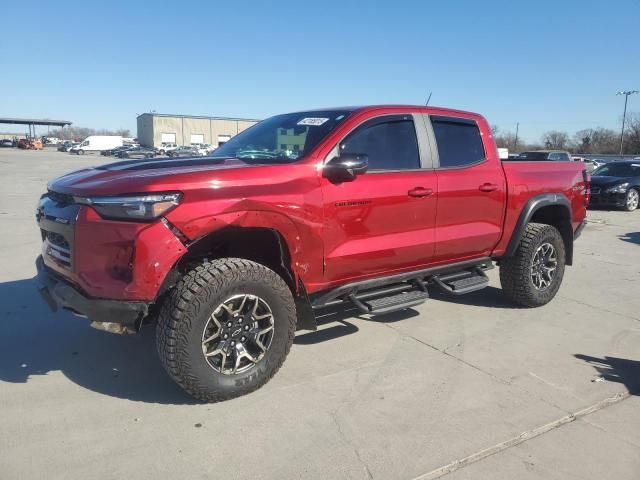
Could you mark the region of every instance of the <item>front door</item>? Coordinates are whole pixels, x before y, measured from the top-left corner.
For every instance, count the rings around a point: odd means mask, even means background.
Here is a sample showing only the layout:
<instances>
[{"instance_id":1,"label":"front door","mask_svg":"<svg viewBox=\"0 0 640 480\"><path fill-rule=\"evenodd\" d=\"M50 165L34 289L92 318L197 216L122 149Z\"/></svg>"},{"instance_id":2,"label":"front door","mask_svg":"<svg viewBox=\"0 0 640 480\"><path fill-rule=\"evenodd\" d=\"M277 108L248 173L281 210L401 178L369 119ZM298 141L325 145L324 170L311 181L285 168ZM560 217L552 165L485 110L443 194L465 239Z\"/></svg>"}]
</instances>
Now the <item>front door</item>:
<instances>
[{"instance_id":1,"label":"front door","mask_svg":"<svg viewBox=\"0 0 640 480\"><path fill-rule=\"evenodd\" d=\"M325 281L331 283L372 276L380 272L388 273L417 268L430 262L434 253L437 177L432 168L425 168L424 149L419 146L416 128L424 128L421 117L405 114L379 116L366 120L344 138L334 152L366 154L369 160L369 170L351 182L334 183L322 177L322 187L325 215L324 235L325 253Z\"/></svg>"}]
</instances>

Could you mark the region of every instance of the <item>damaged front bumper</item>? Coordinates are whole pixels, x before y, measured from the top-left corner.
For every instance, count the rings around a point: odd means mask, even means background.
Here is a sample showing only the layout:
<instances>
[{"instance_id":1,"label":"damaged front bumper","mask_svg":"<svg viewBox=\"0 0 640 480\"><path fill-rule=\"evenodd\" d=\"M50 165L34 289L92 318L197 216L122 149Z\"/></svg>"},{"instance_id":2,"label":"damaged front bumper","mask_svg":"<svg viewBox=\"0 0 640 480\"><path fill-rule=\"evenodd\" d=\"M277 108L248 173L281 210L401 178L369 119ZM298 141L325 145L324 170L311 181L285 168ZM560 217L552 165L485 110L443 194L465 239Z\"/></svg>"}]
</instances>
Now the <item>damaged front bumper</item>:
<instances>
[{"instance_id":1,"label":"damaged front bumper","mask_svg":"<svg viewBox=\"0 0 640 480\"><path fill-rule=\"evenodd\" d=\"M36 261L38 289L41 295L52 311L56 311L60 308L69 310L74 313L88 318L91 322L91 326L103 330L119 334L135 333L139 330L142 320L148 313L150 302L138 301L127 301L92 298L85 295L73 285L59 276L45 265L41 255Z\"/></svg>"}]
</instances>

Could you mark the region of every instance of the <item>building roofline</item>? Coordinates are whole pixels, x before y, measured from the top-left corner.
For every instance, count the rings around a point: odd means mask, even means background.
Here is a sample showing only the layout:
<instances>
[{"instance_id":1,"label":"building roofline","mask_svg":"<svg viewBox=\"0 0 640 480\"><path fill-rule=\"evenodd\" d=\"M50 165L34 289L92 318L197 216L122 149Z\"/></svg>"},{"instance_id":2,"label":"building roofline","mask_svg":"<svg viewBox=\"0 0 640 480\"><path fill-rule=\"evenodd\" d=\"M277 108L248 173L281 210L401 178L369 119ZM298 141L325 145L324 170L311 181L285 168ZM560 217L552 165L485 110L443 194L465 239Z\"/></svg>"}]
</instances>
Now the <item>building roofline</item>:
<instances>
[{"instance_id":1,"label":"building roofline","mask_svg":"<svg viewBox=\"0 0 640 480\"><path fill-rule=\"evenodd\" d=\"M145 113L138 115L137 119L142 116L162 117L183 118L201 119L214 120L242 121L259 122L262 120L256 119L245 118L225 117L208 116L192 115L177 114L155 113Z\"/></svg>"}]
</instances>

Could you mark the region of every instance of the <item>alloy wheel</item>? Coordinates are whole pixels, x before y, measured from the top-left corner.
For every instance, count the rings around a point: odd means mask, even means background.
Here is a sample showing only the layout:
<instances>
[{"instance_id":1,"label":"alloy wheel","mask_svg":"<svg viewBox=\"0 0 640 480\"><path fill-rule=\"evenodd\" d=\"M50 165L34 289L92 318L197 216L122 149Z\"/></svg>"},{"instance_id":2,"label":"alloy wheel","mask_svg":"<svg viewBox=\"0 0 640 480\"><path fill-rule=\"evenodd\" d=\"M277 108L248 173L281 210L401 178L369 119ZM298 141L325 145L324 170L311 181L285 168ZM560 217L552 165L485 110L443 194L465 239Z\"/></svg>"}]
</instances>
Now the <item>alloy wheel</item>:
<instances>
[{"instance_id":1,"label":"alloy wheel","mask_svg":"<svg viewBox=\"0 0 640 480\"><path fill-rule=\"evenodd\" d=\"M629 210L633 210L637 209L639 201L639 194L637 190L633 189L630 189L627 195L626 203Z\"/></svg>"},{"instance_id":2,"label":"alloy wheel","mask_svg":"<svg viewBox=\"0 0 640 480\"><path fill-rule=\"evenodd\" d=\"M273 339L274 329L274 318L271 309L265 300L255 295L239 294L231 297L220 304L213 312L205 325L202 337L202 350L208 364L217 372L228 375L243 373L252 368L262 359L269 348Z\"/></svg>"},{"instance_id":3,"label":"alloy wheel","mask_svg":"<svg viewBox=\"0 0 640 480\"><path fill-rule=\"evenodd\" d=\"M534 287L538 290L546 290L552 283L558 264L556 251L552 244L547 242L542 244L537 248L532 260L531 271L531 277Z\"/></svg>"}]
</instances>

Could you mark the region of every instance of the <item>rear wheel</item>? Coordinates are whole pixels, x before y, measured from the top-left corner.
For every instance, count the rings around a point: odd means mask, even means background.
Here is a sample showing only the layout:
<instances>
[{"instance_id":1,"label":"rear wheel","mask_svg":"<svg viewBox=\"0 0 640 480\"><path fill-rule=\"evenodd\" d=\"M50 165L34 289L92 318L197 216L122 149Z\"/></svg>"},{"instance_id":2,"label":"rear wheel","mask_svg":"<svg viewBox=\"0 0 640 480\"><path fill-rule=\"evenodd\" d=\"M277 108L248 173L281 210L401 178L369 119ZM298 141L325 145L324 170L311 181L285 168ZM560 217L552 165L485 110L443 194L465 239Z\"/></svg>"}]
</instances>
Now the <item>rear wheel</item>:
<instances>
[{"instance_id":1,"label":"rear wheel","mask_svg":"<svg viewBox=\"0 0 640 480\"><path fill-rule=\"evenodd\" d=\"M554 298L562 282L565 264L565 250L563 240L558 230L551 225L531 223L527 226L513 257L502 259L500 265L500 279L502 288L508 298L515 304L525 307L536 307L544 305Z\"/></svg>"},{"instance_id":2,"label":"rear wheel","mask_svg":"<svg viewBox=\"0 0 640 480\"><path fill-rule=\"evenodd\" d=\"M296 325L296 312L292 293L281 277L263 265L243 259L226 258L204 263L189 271L164 301L159 317L156 338L160 358L170 376L184 389L193 396L207 402L221 401L243 395L259 388L272 378L285 360L293 341Z\"/></svg>"},{"instance_id":3,"label":"rear wheel","mask_svg":"<svg viewBox=\"0 0 640 480\"><path fill-rule=\"evenodd\" d=\"M633 211L637 209L640 202L640 196L639 191L633 188L630 188L626 195L626 199L624 209L627 211Z\"/></svg>"},{"instance_id":4,"label":"rear wheel","mask_svg":"<svg viewBox=\"0 0 640 480\"><path fill-rule=\"evenodd\" d=\"M84 155L85 153L86 152L82 149L80 149L77 151L78 155Z\"/></svg>"}]
</instances>

